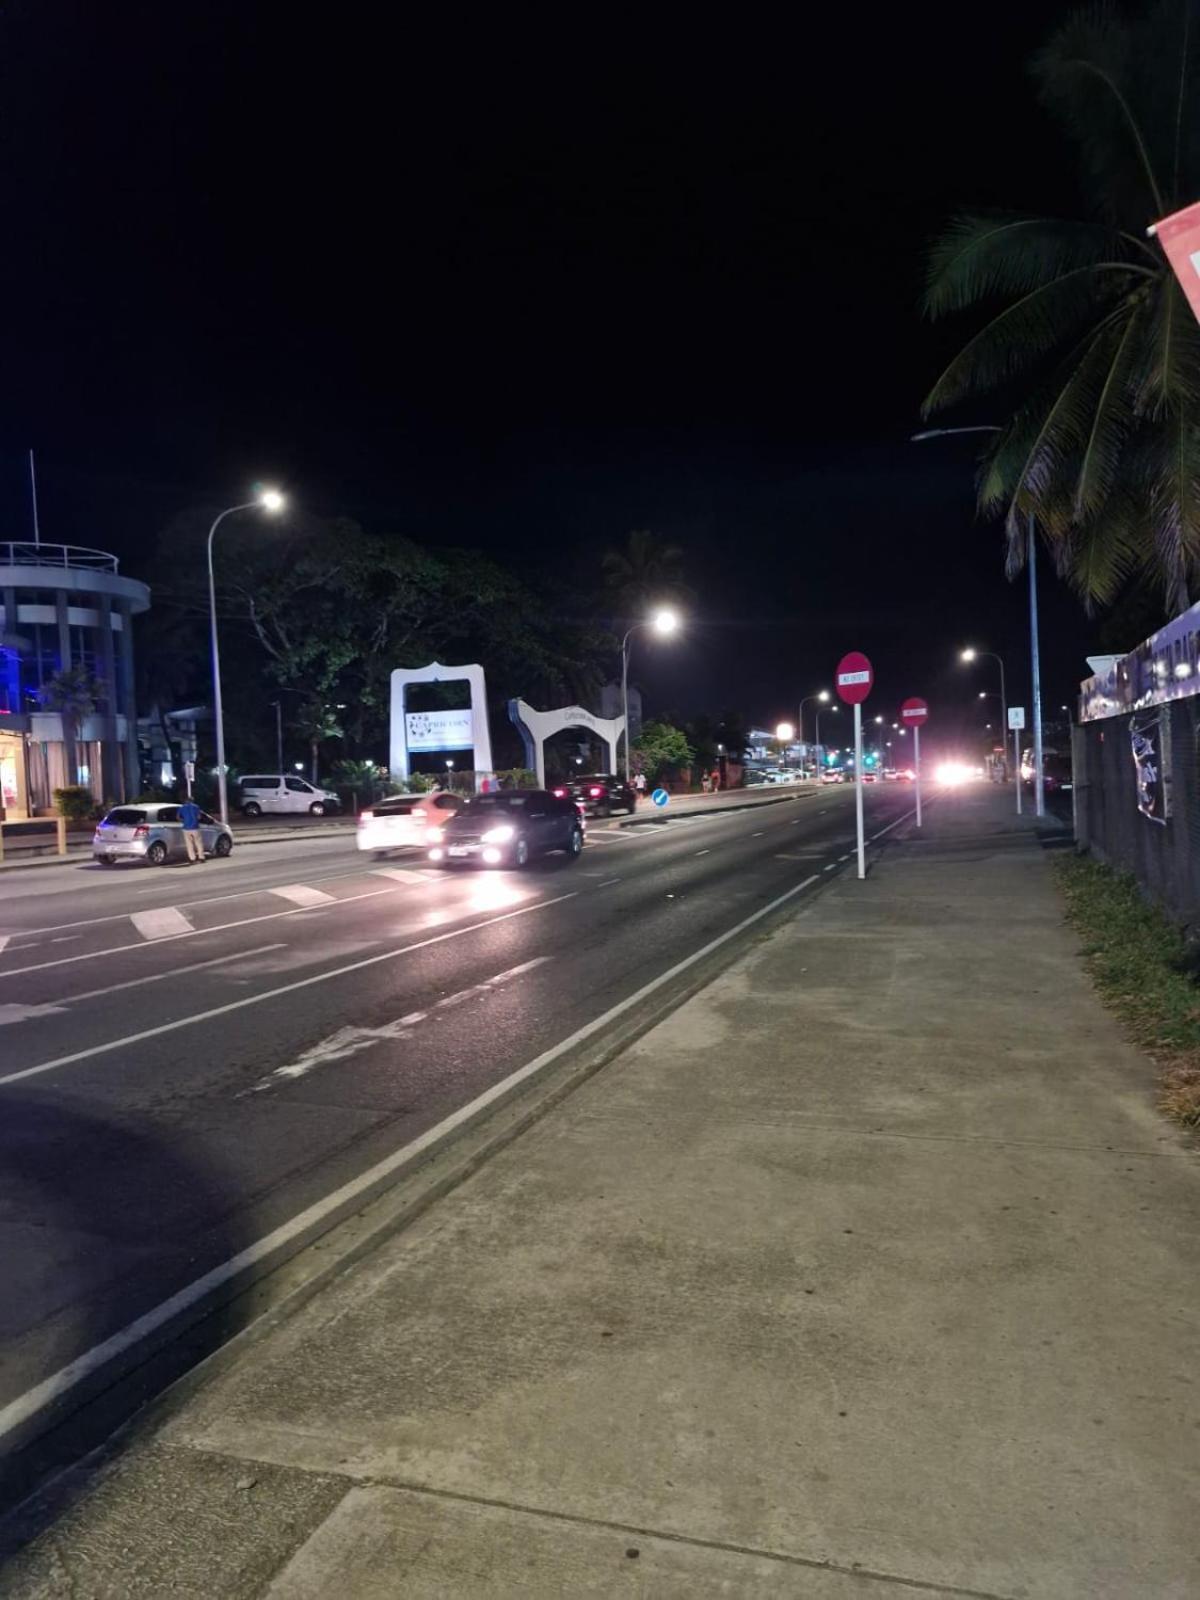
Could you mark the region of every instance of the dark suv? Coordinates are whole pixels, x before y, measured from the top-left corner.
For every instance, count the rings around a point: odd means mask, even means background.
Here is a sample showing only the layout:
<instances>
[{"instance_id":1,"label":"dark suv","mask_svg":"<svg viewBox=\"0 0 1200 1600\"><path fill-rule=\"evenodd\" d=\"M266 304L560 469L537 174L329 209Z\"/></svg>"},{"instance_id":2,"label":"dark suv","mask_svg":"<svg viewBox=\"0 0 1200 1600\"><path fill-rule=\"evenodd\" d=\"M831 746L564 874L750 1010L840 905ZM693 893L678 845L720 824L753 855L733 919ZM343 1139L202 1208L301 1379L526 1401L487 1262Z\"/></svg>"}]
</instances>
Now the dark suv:
<instances>
[{"instance_id":1,"label":"dark suv","mask_svg":"<svg viewBox=\"0 0 1200 1600\"><path fill-rule=\"evenodd\" d=\"M584 840L584 825L571 798L539 790L493 792L472 798L444 824L427 832L429 861L444 866L460 862L494 866L523 867L534 856L562 849L573 859L580 855Z\"/></svg>"},{"instance_id":2,"label":"dark suv","mask_svg":"<svg viewBox=\"0 0 1200 1600\"><path fill-rule=\"evenodd\" d=\"M607 774L593 774L574 777L554 787L553 794L560 798L570 797L586 810L605 817L615 811L624 810L633 815L637 804L637 793L621 778Z\"/></svg>"}]
</instances>

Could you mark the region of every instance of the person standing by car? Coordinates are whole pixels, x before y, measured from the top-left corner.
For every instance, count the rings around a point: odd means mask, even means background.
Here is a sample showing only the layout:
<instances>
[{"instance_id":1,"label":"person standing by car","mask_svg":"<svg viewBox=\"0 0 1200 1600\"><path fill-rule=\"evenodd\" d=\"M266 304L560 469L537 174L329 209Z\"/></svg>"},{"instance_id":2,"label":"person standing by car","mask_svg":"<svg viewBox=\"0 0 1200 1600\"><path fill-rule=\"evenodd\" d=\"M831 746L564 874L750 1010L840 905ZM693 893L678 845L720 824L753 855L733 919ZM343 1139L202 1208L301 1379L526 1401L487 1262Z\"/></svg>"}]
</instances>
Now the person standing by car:
<instances>
[{"instance_id":1,"label":"person standing by car","mask_svg":"<svg viewBox=\"0 0 1200 1600\"><path fill-rule=\"evenodd\" d=\"M201 811L190 796L179 805L179 819L182 826L185 845L189 864L193 861L203 861L205 857L203 843L199 830Z\"/></svg>"}]
</instances>

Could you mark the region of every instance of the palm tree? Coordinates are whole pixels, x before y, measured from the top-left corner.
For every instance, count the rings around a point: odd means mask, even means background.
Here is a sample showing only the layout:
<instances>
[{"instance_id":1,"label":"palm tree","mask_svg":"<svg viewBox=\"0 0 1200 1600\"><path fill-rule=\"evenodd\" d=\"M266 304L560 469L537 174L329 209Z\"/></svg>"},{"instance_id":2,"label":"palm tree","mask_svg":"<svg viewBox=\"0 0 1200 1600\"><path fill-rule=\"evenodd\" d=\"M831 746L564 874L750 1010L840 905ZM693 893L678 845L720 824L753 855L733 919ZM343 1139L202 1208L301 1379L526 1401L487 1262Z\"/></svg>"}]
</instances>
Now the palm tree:
<instances>
[{"instance_id":1,"label":"palm tree","mask_svg":"<svg viewBox=\"0 0 1200 1600\"><path fill-rule=\"evenodd\" d=\"M68 666L56 672L46 679L38 692L39 703L48 711L60 714L62 725L67 786L76 786L79 776L77 748L82 720L94 713L97 699L103 695L102 685L82 666Z\"/></svg>"},{"instance_id":2,"label":"palm tree","mask_svg":"<svg viewBox=\"0 0 1200 1600\"><path fill-rule=\"evenodd\" d=\"M683 575L683 552L680 546L665 542L648 530L631 531L624 549L607 551L601 559L606 590L616 610L623 616L635 616L652 605L666 602L685 603L692 597Z\"/></svg>"},{"instance_id":3,"label":"palm tree","mask_svg":"<svg viewBox=\"0 0 1200 1600\"><path fill-rule=\"evenodd\" d=\"M343 729L336 714L336 709L316 699L303 701L292 722L296 730L307 742L310 750L310 781L316 785L318 774L319 745L326 740L343 737Z\"/></svg>"},{"instance_id":4,"label":"palm tree","mask_svg":"<svg viewBox=\"0 0 1200 1600\"><path fill-rule=\"evenodd\" d=\"M1190 15L1194 0L1162 0L1138 18L1122 19L1109 10L1079 12L1060 29L1032 63L1041 98L1079 147L1087 214L1073 221L1027 215L961 215L931 247L924 307L931 317L986 308L989 317L938 378L923 405L926 415L985 394L1008 415L985 458L978 494L982 511L1005 515L1010 577L1024 564L1024 519L1032 514L1061 571L1090 607L1109 605L1130 579L1154 585L1173 611L1186 607L1200 583L1200 331L1158 244L1146 237L1147 226L1200 195L1200 107Z\"/></svg>"}]
</instances>

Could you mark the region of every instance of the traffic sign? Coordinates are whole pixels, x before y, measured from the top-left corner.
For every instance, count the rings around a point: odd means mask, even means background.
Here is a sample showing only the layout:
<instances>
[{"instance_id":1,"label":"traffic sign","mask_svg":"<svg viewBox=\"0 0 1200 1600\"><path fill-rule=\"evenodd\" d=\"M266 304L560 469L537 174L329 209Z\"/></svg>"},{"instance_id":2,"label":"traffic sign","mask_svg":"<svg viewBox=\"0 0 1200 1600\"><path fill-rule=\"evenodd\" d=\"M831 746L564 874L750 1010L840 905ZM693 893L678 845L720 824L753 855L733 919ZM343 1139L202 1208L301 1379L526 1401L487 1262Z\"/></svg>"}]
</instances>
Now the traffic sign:
<instances>
[{"instance_id":1,"label":"traffic sign","mask_svg":"<svg viewBox=\"0 0 1200 1600\"><path fill-rule=\"evenodd\" d=\"M928 719L928 707L926 702L922 699L914 697L906 700L901 707L901 722L903 727L921 727Z\"/></svg>"},{"instance_id":2,"label":"traffic sign","mask_svg":"<svg viewBox=\"0 0 1200 1600\"><path fill-rule=\"evenodd\" d=\"M835 682L837 694L847 704L859 704L867 698L873 686L873 670L869 659L860 652L850 652L841 659L836 669Z\"/></svg>"},{"instance_id":3,"label":"traffic sign","mask_svg":"<svg viewBox=\"0 0 1200 1600\"><path fill-rule=\"evenodd\" d=\"M1008 719L1008 727L1010 731L1025 729L1025 707L1010 706L1007 713Z\"/></svg>"},{"instance_id":4,"label":"traffic sign","mask_svg":"<svg viewBox=\"0 0 1200 1600\"><path fill-rule=\"evenodd\" d=\"M670 797L668 791L663 788L657 788L651 795L652 803L657 807L662 808L668 805Z\"/></svg>"}]
</instances>

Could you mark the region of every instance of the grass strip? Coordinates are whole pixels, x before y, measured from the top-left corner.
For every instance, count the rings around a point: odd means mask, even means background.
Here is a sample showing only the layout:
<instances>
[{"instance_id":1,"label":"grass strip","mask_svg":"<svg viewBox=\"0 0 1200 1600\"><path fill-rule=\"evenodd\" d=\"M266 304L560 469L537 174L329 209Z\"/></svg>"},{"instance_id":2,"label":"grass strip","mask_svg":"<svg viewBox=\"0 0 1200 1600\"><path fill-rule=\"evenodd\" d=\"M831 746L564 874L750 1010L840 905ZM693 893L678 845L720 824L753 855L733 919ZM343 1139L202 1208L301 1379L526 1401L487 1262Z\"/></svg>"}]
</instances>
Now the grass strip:
<instances>
[{"instance_id":1,"label":"grass strip","mask_svg":"<svg viewBox=\"0 0 1200 1600\"><path fill-rule=\"evenodd\" d=\"M1066 902L1068 920L1080 935L1086 967L1102 997L1135 1042L1149 1050L1162 1073L1160 1106L1167 1115L1186 1127L1200 1127L1200 987L1196 979L1196 954L1177 927L1141 896L1134 877L1117 872L1089 858L1064 852L1054 861L1057 880Z\"/></svg>"}]
</instances>

